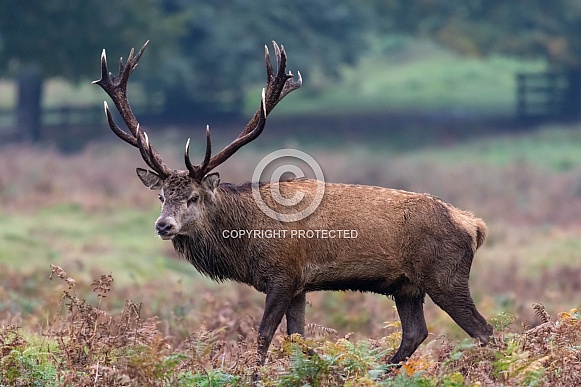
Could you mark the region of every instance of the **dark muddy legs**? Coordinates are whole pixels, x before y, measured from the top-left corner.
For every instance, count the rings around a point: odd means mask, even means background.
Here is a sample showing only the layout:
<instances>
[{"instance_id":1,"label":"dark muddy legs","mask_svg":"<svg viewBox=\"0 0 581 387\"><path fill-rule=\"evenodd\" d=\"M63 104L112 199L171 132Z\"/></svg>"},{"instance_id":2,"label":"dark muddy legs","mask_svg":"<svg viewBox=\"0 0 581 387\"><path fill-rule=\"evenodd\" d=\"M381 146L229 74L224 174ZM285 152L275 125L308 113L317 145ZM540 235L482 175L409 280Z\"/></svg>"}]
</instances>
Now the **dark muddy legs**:
<instances>
[{"instance_id":1,"label":"dark muddy legs","mask_svg":"<svg viewBox=\"0 0 581 387\"><path fill-rule=\"evenodd\" d=\"M390 362L394 363L398 363L410 357L418 347L425 339L429 335L424 317L423 306L424 297L409 297L400 295L394 297L398 313L401 321L402 331L402 340L398 350Z\"/></svg>"},{"instance_id":2,"label":"dark muddy legs","mask_svg":"<svg viewBox=\"0 0 581 387\"><path fill-rule=\"evenodd\" d=\"M306 294L302 293L293 298L292 292L285 289L275 289L267 293L266 298L264 314L258 332L258 365L263 365L266 360L267 352L273 337L285 313L287 318L287 330L289 335L296 333L304 335ZM258 379L258 374L256 370L252 377L253 385Z\"/></svg>"},{"instance_id":3,"label":"dark muddy legs","mask_svg":"<svg viewBox=\"0 0 581 387\"><path fill-rule=\"evenodd\" d=\"M265 363L267 352L275 332L292 301L292 292L285 289L273 289L266 294L265 308L258 332L258 346L259 364L261 365Z\"/></svg>"},{"instance_id":4,"label":"dark muddy legs","mask_svg":"<svg viewBox=\"0 0 581 387\"><path fill-rule=\"evenodd\" d=\"M468 280L455 285L450 284L444 289L428 290L428 294L433 301L442 309L467 333L472 337L479 340L483 344L487 344L493 334L493 329L491 325L487 323L484 317L478 312L470 294Z\"/></svg>"},{"instance_id":5,"label":"dark muddy legs","mask_svg":"<svg viewBox=\"0 0 581 387\"><path fill-rule=\"evenodd\" d=\"M306 293L301 293L292 299L292 300L286 311L287 327L287 334L290 335L297 333L304 336L305 322Z\"/></svg>"},{"instance_id":6,"label":"dark muddy legs","mask_svg":"<svg viewBox=\"0 0 581 387\"><path fill-rule=\"evenodd\" d=\"M304 335L306 294L302 293L292 299L292 292L284 290L273 290L266 295L265 309L258 333L258 343L259 363L264 365L268 348L284 314L286 314L287 320L287 330L289 335L296 333Z\"/></svg>"},{"instance_id":7,"label":"dark muddy legs","mask_svg":"<svg viewBox=\"0 0 581 387\"><path fill-rule=\"evenodd\" d=\"M267 352L275 332L279 325L292 300L292 291L282 288L275 288L268 291L266 295L265 308L258 332L258 359L257 366L263 365L266 360ZM258 368L253 373L251 381L253 386L259 379Z\"/></svg>"},{"instance_id":8,"label":"dark muddy legs","mask_svg":"<svg viewBox=\"0 0 581 387\"><path fill-rule=\"evenodd\" d=\"M453 282L447 282L443 283L435 281L428 286L427 293L434 302L438 306L451 316L456 323L473 338L477 339L483 344L487 344L493 334L493 328L487 323L485 319L477 310L470 294L468 280L467 278ZM427 336L428 332L423 311L423 304L424 296L418 297L412 297L399 295L394 297L396 305L402 326L402 339L400 347L392 359L391 363L398 363L410 357Z\"/></svg>"}]
</instances>

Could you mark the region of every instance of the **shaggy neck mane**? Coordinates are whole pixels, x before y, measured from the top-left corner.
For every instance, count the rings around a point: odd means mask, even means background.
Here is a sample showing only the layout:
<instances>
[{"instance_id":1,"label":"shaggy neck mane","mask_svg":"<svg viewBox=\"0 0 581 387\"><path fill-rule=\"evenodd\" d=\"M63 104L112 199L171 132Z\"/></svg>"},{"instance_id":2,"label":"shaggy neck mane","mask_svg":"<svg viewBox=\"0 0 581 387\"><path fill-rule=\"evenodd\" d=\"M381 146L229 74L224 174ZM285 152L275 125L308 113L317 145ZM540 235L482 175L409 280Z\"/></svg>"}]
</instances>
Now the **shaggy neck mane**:
<instances>
[{"instance_id":1,"label":"shaggy neck mane","mask_svg":"<svg viewBox=\"0 0 581 387\"><path fill-rule=\"evenodd\" d=\"M186 259L201 273L218 282L229 280L250 284L253 271L250 262L241 258L249 255L249 238L225 238L223 234L224 230L248 230L251 217L246 209L253 207L244 203L253 199L249 184L238 186L226 183L219 186L215 192L215 202L211 211L201 213L196 227L189 231L187 235L178 235L171 240L178 254ZM252 252L253 256L259 252Z\"/></svg>"}]
</instances>

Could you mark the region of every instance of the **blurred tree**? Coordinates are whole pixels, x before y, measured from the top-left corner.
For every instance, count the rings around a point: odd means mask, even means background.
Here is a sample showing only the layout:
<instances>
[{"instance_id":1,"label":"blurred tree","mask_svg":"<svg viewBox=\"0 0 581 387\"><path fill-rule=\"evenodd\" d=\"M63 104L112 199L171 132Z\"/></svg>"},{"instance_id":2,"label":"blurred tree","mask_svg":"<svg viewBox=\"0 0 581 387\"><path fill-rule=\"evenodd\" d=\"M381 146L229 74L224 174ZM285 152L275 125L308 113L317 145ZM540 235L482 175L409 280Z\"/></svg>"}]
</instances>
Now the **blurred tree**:
<instances>
[{"instance_id":1,"label":"blurred tree","mask_svg":"<svg viewBox=\"0 0 581 387\"><path fill-rule=\"evenodd\" d=\"M258 2L247 0L146 0L138 2L105 0L65 1L57 0L0 0L0 73L18 79L18 126L32 139L40 138L39 124L42 81L48 77L64 76L69 80L98 77L97 56L104 46L112 58L127 54L127 49L152 38L152 43L141 63L146 71L137 72L136 77L147 76L148 94L175 119L206 113L241 110L246 86L257 83L264 75L264 67L258 64L262 45L274 39L286 47L291 56L290 69L300 69L308 81L303 92L316 92L337 78L341 66L354 63L363 53L371 36L392 33L426 36L443 43L462 53L476 56L497 53L526 56L543 56L556 66L571 70L571 80L581 80L581 2L577 0L531 0L525 1L481 0L350 0L339 2L332 0L307 0Z\"/></svg>"},{"instance_id":2,"label":"blurred tree","mask_svg":"<svg viewBox=\"0 0 581 387\"><path fill-rule=\"evenodd\" d=\"M554 70L563 71L568 79L568 89L563 108L570 118L581 118L581 0L532 0L522 1L486 0L367 0L367 4L372 6L380 20L379 29L383 32L404 32L424 36L442 43L465 55L480 56L496 53L513 56L545 58Z\"/></svg>"},{"instance_id":3,"label":"blurred tree","mask_svg":"<svg viewBox=\"0 0 581 387\"><path fill-rule=\"evenodd\" d=\"M22 1L18 0L0 0L0 8L2 12L0 19L0 74L16 77L18 84L17 124L23 136L35 141L42 137L40 120L42 89L42 81L49 77L62 76L73 82L81 78L98 77L98 55L105 46L111 52L128 53L128 47L142 43L151 35L162 41L170 43L179 31L180 23L175 17L169 17L160 11L159 2L155 0L132 2L109 0L66 1L56 0Z\"/></svg>"},{"instance_id":4,"label":"blurred tree","mask_svg":"<svg viewBox=\"0 0 581 387\"><path fill-rule=\"evenodd\" d=\"M341 65L354 63L366 47L371 17L370 9L353 0L342 2L331 0L297 0L293 1L275 0L260 2L245 0L224 0L218 1L196 0L164 0L167 13L188 14L187 31L180 41L181 54L164 64L160 80L166 90L166 105L173 118L205 112L228 111L238 113L242 108L245 87L262 79L265 72L260 60L263 45L267 44L271 48L270 40L284 45L291 58L290 68L296 73L297 68L308 80L308 86L304 90L314 92L336 78Z\"/></svg>"},{"instance_id":5,"label":"blurred tree","mask_svg":"<svg viewBox=\"0 0 581 387\"><path fill-rule=\"evenodd\" d=\"M0 73L18 79L18 125L28 138L40 139L40 106L43 79L64 75L69 80L99 76L95 56L106 46L110 61L114 52L126 56L128 47L139 45L148 38L153 40L147 54L139 64L146 69L137 73L136 77L147 76L145 86L158 104L174 119L226 111L236 113L242 110L246 86L259 82L265 70L260 63L262 46L274 39L292 53L292 69L300 69L310 82L305 91L315 92L327 83L336 79L343 64L352 64L365 48L372 16L367 8L352 0L338 3L333 0L310 0L255 2L247 0L148 0L140 2L126 2L110 0L88 0L81 2L65 2L58 0L21 1L17 0L0 0L3 15L0 19Z\"/></svg>"},{"instance_id":6,"label":"blurred tree","mask_svg":"<svg viewBox=\"0 0 581 387\"><path fill-rule=\"evenodd\" d=\"M378 25L381 32L405 32L425 36L441 42L463 54L476 56L497 53L512 55L535 57L543 56L553 63L569 66L581 66L581 3L577 0L532 0L522 1L486 0L367 0L365 4L372 5L376 15L382 20Z\"/></svg>"}]
</instances>

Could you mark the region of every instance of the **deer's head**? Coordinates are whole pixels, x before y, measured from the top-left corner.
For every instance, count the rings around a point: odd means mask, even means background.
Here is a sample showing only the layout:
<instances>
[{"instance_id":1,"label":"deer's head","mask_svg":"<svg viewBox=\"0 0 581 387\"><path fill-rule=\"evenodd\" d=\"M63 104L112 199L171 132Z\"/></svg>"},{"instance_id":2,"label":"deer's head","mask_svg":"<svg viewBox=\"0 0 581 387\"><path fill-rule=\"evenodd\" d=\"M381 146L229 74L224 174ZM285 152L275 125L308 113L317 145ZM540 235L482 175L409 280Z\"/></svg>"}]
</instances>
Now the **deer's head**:
<instances>
[{"instance_id":1,"label":"deer's head","mask_svg":"<svg viewBox=\"0 0 581 387\"><path fill-rule=\"evenodd\" d=\"M286 52L273 41L278 67L275 74L267 47L265 45L265 57L267 72L267 86L263 89L260 108L235 140L214 156L211 155L211 142L209 126L206 130L206 150L204 159L200 165L192 165L189 156L189 138L186 144L184 161L187 170L174 170L169 168L149 141L147 134L142 130L128 103L126 90L129 77L134 70L148 43L147 41L135 56L132 48L125 65L120 59L119 75L113 76L108 70L105 49L101 57L101 79L93 82L101 86L111 98L131 133L126 132L116 125L105 101L105 113L110 127L116 135L139 150L143 159L150 169L137 168L138 176L145 186L153 190L160 190L159 197L162 204L161 214L155 224L156 233L163 239L170 239L179 234L186 234L200 222L215 203L215 192L220 180L218 173L209 173L215 168L224 162L243 146L257 138L264 128L267 116L281 99L292 91L298 89L303 82L298 72L298 80L294 82L292 73L286 71Z\"/></svg>"},{"instance_id":2,"label":"deer's head","mask_svg":"<svg viewBox=\"0 0 581 387\"><path fill-rule=\"evenodd\" d=\"M162 206L161 213L155 224L155 230L162 239L170 239L179 234L186 234L199 224L201 218L205 218L205 212L211 211L215 203L215 190L219 184L219 173L209 173L199 181L193 178L185 171L177 170L163 180L157 173L146 169L137 168L138 176L145 186L153 190L159 190L158 196Z\"/></svg>"}]
</instances>

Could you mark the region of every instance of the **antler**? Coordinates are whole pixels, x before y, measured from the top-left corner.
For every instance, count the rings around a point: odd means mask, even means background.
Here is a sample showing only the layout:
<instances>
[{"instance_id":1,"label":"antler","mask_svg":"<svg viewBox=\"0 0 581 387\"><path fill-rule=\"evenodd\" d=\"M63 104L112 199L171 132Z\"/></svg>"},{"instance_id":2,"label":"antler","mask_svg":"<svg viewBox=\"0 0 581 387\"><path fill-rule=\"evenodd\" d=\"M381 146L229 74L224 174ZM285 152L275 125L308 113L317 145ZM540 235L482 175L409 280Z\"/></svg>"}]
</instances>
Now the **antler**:
<instances>
[{"instance_id":1,"label":"antler","mask_svg":"<svg viewBox=\"0 0 581 387\"><path fill-rule=\"evenodd\" d=\"M267 73L267 83L266 87L262 92L261 106L248 123L242 132L232 142L216 155L210 158L211 154L211 144L209 127L206 128L206 151L204 161L199 166L193 166L189 158L189 138L186 145L185 162L190 175L194 179L199 181L209 172L224 162L243 146L257 138L263 131L266 121L266 117L285 96L302 85L302 78L300 72L297 72L299 78L294 82L293 75L290 71L286 73L286 64L287 60L286 53L283 46L279 47L276 42L272 41L277 61L277 71L275 75L270 58L268 47L265 44L265 58Z\"/></svg>"},{"instance_id":2,"label":"antler","mask_svg":"<svg viewBox=\"0 0 581 387\"><path fill-rule=\"evenodd\" d=\"M241 133L232 142L216 155L211 158L211 142L209 125L206 129L206 150L203 162L199 165L193 166L189 157L189 138L186 144L185 155L185 164L190 176L195 180L201 181L206 174L224 162L243 146L257 138L263 131L266 121L266 117L285 96L302 85L302 77L298 71L298 80L294 81L292 72L286 72L286 65L287 57L283 46L279 47L273 40L274 49L277 60L277 73L274 72L267 46L265 46L265 57L267 73L267 86L263 89L260 107ZM112 131L120 138L133 146L138 148L146 164L164 179L168 177L172 171L163 161L156 150L149 142L147 134L141 130L138 122L130 107L127 97L127 84L129 77L134 70L149 41L148 40L135 56L133 48L130 53L126 65L120 58L119 75L113 76L108 70L105 49L101 57L101 79L92 83L100 85L111 98L124 121L131 133L125 132L115 124L106 102L104 103L107 120Z\"/></svg>"},{"instance_id":3,"label":"antler","mask_svg":"<svg viewBox=\"0 0 581 387\"><path fill-rule=\"evenodd\" d=\"M163 161L156 150L149 142L147 134L140 129L140 125L132 111L127 98L127 83L130 76L135 69L140 58L149 42L148 40L135 56L132 48L125 65L120 57L119 70L118 76L113 76L108 69L105 50L103 50L101 57L101 79L92 82L100 86L110 96L121 116L131 133L131 135L117 126L113 120L107 102L104 102L105 113L110 127L115 134L126 142L139 149L142 157L147 165L152 169L159 174L162 179L166 178L171 174L171 170Z\"/></svg>"}]
</instances>

